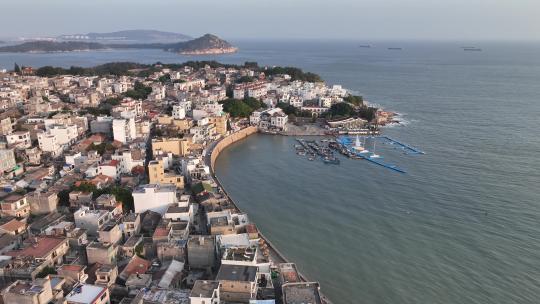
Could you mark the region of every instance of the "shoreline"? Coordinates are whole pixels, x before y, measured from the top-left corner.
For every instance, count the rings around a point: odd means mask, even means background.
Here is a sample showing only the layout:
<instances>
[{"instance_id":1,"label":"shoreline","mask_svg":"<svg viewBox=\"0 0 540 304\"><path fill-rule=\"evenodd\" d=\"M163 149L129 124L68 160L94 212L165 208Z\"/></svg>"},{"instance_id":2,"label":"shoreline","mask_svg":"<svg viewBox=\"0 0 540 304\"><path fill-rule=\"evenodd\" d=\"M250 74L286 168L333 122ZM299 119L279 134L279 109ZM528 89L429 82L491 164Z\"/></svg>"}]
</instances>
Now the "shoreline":
<instances>
[{"instance_id":1,"label":"shoreline","mask_svg":"<svg viewBox=\"0 0 540 304\"><path fill-rule=\"evenodd\" d=\"M226 137L214 142L209 146L210 150L206 152L204 159L206 164L209 165L211 177L218 187L226 197L229 202L239 211L242 212L242 211L224 188L214 170L215 163L222 151L229 147L232 144L242 140L254 134L263 134L257 128L252 126L241 130L231 134ZM276 247L259 229L257 229L260 237L268 246L271 258L276 258L280 261L274 261L281 263L293 263L282 253ZM320 290L319 291L322 303L329 304L333 304ZM297 269L298 274L302 282L315 282L310 280ZM216 146L220 145L220 143L224 143L224 145L219 147L216 151ZM287 135L276 134L276 135L287 136ZM254 127L255 131L252 131ZM229 142L224 142L225 140Z\"/></svg>"}]
</instances>

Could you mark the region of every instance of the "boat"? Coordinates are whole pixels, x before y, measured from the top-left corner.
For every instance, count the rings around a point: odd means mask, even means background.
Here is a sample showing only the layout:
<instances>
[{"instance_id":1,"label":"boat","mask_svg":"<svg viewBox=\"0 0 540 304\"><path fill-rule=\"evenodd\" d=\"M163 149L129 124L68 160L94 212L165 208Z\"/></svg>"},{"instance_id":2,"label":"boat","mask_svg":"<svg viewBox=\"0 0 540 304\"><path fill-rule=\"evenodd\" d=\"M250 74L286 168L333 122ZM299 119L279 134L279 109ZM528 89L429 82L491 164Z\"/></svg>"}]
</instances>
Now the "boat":
<instances>
[{"instance_id":1,"label":"boat","mask_svg":"<svg viewBox=\"0 0 540 304\"><path fill-rule=\"evenodd\" d=\"M399 47L389 47L388 50L397 50L401 51L403 49Z\"/></svg>"},{"instance_id":2,"label":"boat","mask_svg":"<svg viewBox=\"0 0 540 304\"><path fill-rule=\"evenodd\" d=\"M353 148L353 149L357 151L359 153L365 153L369 152L364 148L360 142L359 136L357 134L356 136L355 144Z\"/></svg>"},{"instance_id":3,"label":"boat","mask_svg":"<svg viewBox=\"0 0 540 304\"><path fill-rule=\"evenodd\" d=\"M323 162L326 164L340 164L340 163L339 159L335 158L331 159L324 158L326 159L323 159Z\"/></svg>"},{"instance_id":4,"label":"boat","mask_svg":"<svg viewBox=\"0 0 540 304\"><path fill-rule=\"evenodd\" d=\"M376 143L374 140L373 145L373 151L369 156L370 159L375 158L381 158L381 156L375 153L375 147Z\"/></svg>"},{"instance_id":5,"label":"boat","mask_svg":"<svg viewBox=\"0 0 540 304\"><path fill-rule=\"evenodd\" d=\"M368 150L364 148L364 150L360 151L359 152L359 153L364 154L369 153L369 150ZM364 137L364 144L363 142L364 146L365 148L365 143L366 137Z\"/></svg>"},{"instance_id":6,"label":"boat","mask_svg":"<svg viewBox=\"0 0 540 304\"><path fill-rule=\"evenodd\" d=\"M482 49L480 48L473 47L471 48L463 48L464 51L482 51Z\"/></svg>"},{"instance_id":7,"label":"boat","mask_svg":"<svg viewBox=\"0 0 540 304\"><path fill-rule=\"evenodd\" d=\"M360 48L371 48L371 45L359 45Z\"/></svg>"}]
</instances>

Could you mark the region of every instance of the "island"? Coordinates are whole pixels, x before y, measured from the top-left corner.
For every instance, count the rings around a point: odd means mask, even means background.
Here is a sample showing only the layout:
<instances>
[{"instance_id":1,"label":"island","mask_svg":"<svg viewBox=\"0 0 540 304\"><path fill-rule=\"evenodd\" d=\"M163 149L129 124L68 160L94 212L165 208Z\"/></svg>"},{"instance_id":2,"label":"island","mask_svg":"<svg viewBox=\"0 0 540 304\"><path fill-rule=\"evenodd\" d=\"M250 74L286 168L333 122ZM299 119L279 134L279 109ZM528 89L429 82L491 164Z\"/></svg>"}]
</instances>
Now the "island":
<instances>
[{"instance_id":1,"label":"island","mask_svg":"<svg viewBox=\"0 0 540 304\"><path fill-rule=\"evenodd\" d=\"M58 52L71 52L80 51L99 50L103 50L108 48L105 45L97 43L69 41L71 42L42 41L31 41L16 45L12 45L0 47L0 52L19 53Z\"/></svg>"},{"instance_id":2,"label":"island","mask_svg":"<svg viewBox=\"0 0 540 304\"><path fill-rule=\"evenodd\" d=\"M31 41L16 45L0 47L0 52L19 53L43 52L47 53L58 52L88 51L95 50L118 49L160 49L166 51L187 55L225 54L237 52L238 48L233 46L228 42L212 34L207 34L203 36L195 39L173 43L149 43L129 44L123 43L107 44L95 42L77 41Z\"/></svg>"}]
</instances>

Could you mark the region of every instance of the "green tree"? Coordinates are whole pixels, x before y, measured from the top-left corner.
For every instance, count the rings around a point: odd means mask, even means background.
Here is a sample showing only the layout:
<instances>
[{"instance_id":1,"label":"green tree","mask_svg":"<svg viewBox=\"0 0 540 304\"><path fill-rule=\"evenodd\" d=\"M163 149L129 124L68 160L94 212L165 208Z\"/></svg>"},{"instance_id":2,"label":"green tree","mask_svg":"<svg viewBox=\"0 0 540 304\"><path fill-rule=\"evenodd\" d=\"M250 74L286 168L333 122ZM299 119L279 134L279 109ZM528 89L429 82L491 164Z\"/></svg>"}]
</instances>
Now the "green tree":
<instances>
[{"instance_id":1,"label":"green tree","mask_svg":"<svg viewBox=\"0 0 540 304\"><path fill-rule=\"evenodd\" d=\"M128 91L123 94L127 97L129 97L135 99L145 99L149 96L152 91L152 88L144 85L140 82L138 80L135 84L133 89Z\"/></svg>"},{"instance_id":2,"label":"green tree","mask_svg":"<svg viewBox=\"0 0 540 304\"><path fill-rule=\"evenodd\" d=\"M43 278L47 276L48 275L53 274L57 274L57 272L55 268L51 266L46 266L43 270L36 275L37 278Z\"/></svg>"},{"instance_id":3,"label":"green tree","mask_svg":"<svg viewBox=\"0 0 540 304\"><path fill-rule=\"evenodd\" d=\"M284 112L284 113L288 115L293 115L298 116L299 112L296 107L293 106L289 104L280 102L280 103L277 104L277 107L281 108Z\"/></svg>"},{"instance_id":4,"label":"green tree","mask_svg":"<svg viewBox=\"0 0 540 304\"><path fill-rule=\"evenodd\" d=\"M233 117L241 117L245 118L250 116L253 111L253 109L248 105L242 101L241 100L233 99L228 99L223 102L223 107L224 111L228 113Z\"/></svg>"},{"instance_id":5,"label":"green tree","mask_svg":"<svg viewBox=\"0 0 540 304\"><path fill-rule=\"evenodd\" d=\"M245 104L249 106L252 110L256 110L261 108L265 108L266 106L263 102L258 99L252 97L248 97L243 100L243 101Z\"/></svg>"},{"instance_id":6,"label":"green tree","mask_svg":"<svg viewBox=\"0 0 540 304\"><path fill-rule=\"evenodd\" d=\"M19 65L16 63L14 65L14 72L19 74L21 73L21 69Z\"/></svg>"},{"instance_id":7,"label":"green tree","mask_svg":"<svg viewBox=\"0 0 540 304\"><path fill-rule=\"evenodd\" d=\"M337 103L332 105L329 111L332 116L336 116L349 117L354 113L354 109L353 108L350 104L346 103Z\"/></svg>"},{"instance_id":8,"label":"green tree","mask_svg":"<svg viewBox=\"0 0 540 304\"><path fill-rule=\"evenodd\" d=\"M356 106L364 105L363 104L363 97L361 96L349 95L344 98L344 101L352 104Z\"/></svg>"},{"instance_id":9,"label":"green tree","mask_svg":"<svg viewBox=\"0 0 540 304\"><path fill-rule=\"evenodd\" d=\"M257 79L251 76L243 76L236 80L236 83L246 83L253 82Z\"/></svg>"}]
</instances>

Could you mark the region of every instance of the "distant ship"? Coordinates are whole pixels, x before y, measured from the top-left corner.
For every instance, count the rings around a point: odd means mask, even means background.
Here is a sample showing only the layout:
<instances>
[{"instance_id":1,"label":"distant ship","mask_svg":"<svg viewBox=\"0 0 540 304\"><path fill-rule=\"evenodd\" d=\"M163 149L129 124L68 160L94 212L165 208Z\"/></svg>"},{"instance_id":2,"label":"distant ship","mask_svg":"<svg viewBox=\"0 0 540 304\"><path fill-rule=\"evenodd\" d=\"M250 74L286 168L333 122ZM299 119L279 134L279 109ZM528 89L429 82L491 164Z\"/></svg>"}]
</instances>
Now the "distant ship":
<instances>
[{"instance_id":1,"label":"distant ship","mask_svg":"<svg viewBox=\"0 0 540 304\"><path fill-rule=\"evenodd\" d=\"M471 47L467 47L462 49L465 51L482 51L482 49L481 48Z\"/></svg>"},{"instance_id":2,"label":"distant ship","mask_svg":"<svg viewBox=\"0 0 540 304\"><path fill-rule=\"evenodd\" d=\"M361 45L358 47L363 48L371 48L371 45Z\"/></svg>"},{"instance_id":3,"label":"distant ship","mask_svg":"<svg viewBox=\"0 0 540 304\"><path fill-rule=\"evenodd\" d=\"M391 47L387 49L390 50L400 50L398 51L402 50L402 48L396 47Z\"/></svg>"}]
</instances>

